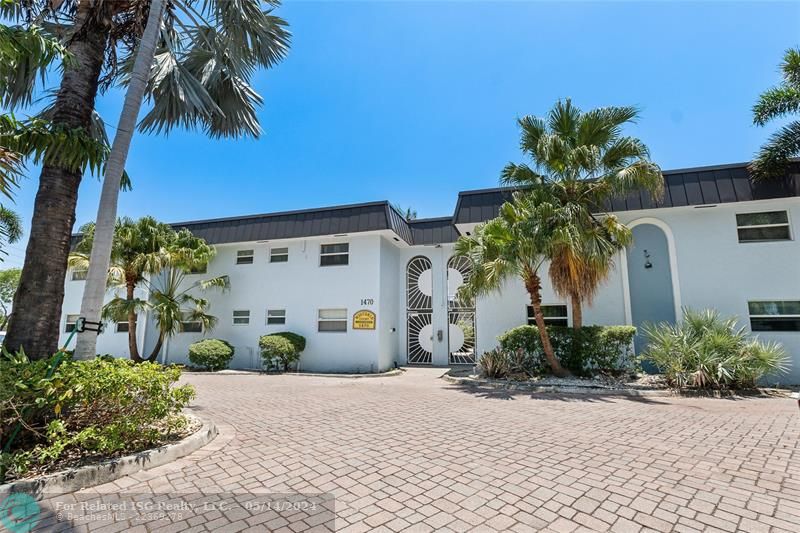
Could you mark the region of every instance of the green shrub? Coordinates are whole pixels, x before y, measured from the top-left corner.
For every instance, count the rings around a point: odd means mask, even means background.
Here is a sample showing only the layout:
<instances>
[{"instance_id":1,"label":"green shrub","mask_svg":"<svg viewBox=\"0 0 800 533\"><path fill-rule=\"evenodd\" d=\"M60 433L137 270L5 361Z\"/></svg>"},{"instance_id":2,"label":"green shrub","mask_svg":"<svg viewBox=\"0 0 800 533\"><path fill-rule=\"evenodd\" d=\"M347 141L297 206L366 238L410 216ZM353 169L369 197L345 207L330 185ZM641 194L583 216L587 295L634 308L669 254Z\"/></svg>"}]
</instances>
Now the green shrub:
<instances>
[{"instance_id":1,"label":"green shrub","mask_svg":"<svg viewBox=\"0 0 800 533\"><path fill-rule=\"evenodd\" d=\"M268 369L275 368L285 371L289 370L290 366L296 362L299 358L299 353L295 345L288 339L284 336L276 335L266 335L259 338L259 345L264 366Z\"/></svg>"},{"instance_id":2,"label":"green shrub","mask_svg":"<svg viewBox=\"0 0 800 533\"><path fill-rule=\"evenodd\" d=\"M48 378L53 358L31 362L23 355L4 354L0 359L0 441L5 446L16 429L20 427L9 451L0 459L0 470L7 470L11 477L21 477L31 467L53 464L66 456L92 457L113 455L122 452L128 453L148 448L163 441L166 436L185 427L186 420L180 413L194 396L194 389L189 385L175 386L180 376L180 369L152 363L136 364L129 360L101 357L86 361L64 360Z\"/></svg>"},{"instance_id":3,"label":"green shrub","mask_svg":"<svg viewBox=\"0 0 800 533\"><path fill-rule=\"evenodd\" d=\"M617 374L636 371L636 362L630 345L637 330L631 326L586 326L577 331L572 328L552 326L547 328L555 355L563 366L575 375L584 376L601 372ZM498 337L501 349L508 354L510 361L516 361L517 374L539 375L549 373L549 366L544 358L538 327L525 325L508 330Z\"/></svg>"},{"instance_id":4,"label":"green shrub","mask_svg":"<svg viewBox=\"0 0 800 533\"><path fill-rule=\"evenodd\" d=\"M213 371L221 370L227 368L234 355L234 347L224 340L216 339L204 339L190 345L188 349L188 358L193 364L207 369Z\"/></svg>"},{"instance_id":5,"label":"green shrub","mask_svg":"<svg viewBox=\"0 0 800 533\"><path fill-rule=\"evenodd\" d=\"M482 376L494 379L499 379L507 377L508 373L508 361L506 353L499 349L495 349L484 353L479 360L479 364Z\"/></svg>"},{"instance_id":6,"label":"green shrub","mask_svg":"<svg viewBox=\"0 0 800 533\"><path fill-rule=\"evenodd\" d=\"M652 363L665 374L667 381L676 388L692 387L701 388L753 388L757 381L767 375L785 373L788 368L788 358L782 347L775 343L762 343L756 338L750 337L744 327L738 327L736 317L724 318L715 310L696 311L684 308L682 320L679 324L668 324L650 325L645 327L648 345L643 358Z\"/></svg>"},{"instance_id":7,"label":"green shrub","mask_svg":"<svg viewBox=\"0 0 800 533\"><path fill-rule=\"evenodd\" d=\"M306 345L306 341L305 337L295 333L291 332L277 332L270 335L275 336L283 337L290 341L294 345L297 352L302 353L305 349Z\"/></svg>"}]
</instances>

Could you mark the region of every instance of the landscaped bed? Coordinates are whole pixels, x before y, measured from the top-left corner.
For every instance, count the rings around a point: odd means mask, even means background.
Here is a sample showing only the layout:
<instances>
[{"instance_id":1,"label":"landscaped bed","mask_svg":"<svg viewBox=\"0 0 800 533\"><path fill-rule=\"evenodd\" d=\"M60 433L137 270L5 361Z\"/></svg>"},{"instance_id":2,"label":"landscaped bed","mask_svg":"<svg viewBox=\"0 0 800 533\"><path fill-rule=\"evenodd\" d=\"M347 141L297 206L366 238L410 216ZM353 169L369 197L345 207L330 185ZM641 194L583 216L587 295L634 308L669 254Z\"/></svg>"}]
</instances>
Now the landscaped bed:
<instances>
[{"instance_id":1,"label":"landscaped bed","mask_svg":"<svg viewBox=\"0 0 800 533\"><path fill-rule=\"evenodd\" d=\"M152 363L136 364L129 360L101 357L86 361L73 361L61 354L45 360L29 361L24 356L5 354L0 361L0 484L117 458L174 443L197 431L202 424L182 412L194 396L194 389L188 385L177 386L181 369Z\"/></svg>"}]
</instances>

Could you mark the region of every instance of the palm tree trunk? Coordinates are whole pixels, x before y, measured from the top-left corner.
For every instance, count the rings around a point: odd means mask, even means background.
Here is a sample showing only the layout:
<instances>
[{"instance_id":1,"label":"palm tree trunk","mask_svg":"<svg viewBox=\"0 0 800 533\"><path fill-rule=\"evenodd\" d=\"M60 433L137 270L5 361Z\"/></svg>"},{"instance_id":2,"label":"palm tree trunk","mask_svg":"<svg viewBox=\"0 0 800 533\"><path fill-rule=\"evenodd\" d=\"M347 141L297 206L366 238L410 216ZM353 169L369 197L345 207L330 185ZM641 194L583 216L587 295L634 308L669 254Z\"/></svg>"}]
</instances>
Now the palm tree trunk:
<instances>
[{"instance_id":1,"label":"palm tree trunk","mask_svg":"<svg viewBox=\"0 0 800 533\"><path fill-rule=\"evenodd\" d=\"M147 359L147 361L152 362L156 361L162 347L165 337L163 333L160 333L156 343L150 355Z\"/></svg>"},{"instance_id":2,"label":"palm tree trunk","mask_svg":"<svg viewBox=\"0 0 800 533\"><path fill-rule=\"evenodd\" d=\"M133 134L149 77L160 28L164 0L152 0L145 29L140 43L110 154L107 162L96 222L95 232L80 314L89 321L99 322L105 293L107 272L109 267L117 209L120 184ZM97 332L87 331L78 335L75 355L76 359L90 359L96 355Z\"/></svg>"},{"instance_id":3,"label":"palm tree trunk","mask_svg":"<svg viewBox=\"0 0 800 533\"><path fill-rule=\"evenodd\" d=\"M555 355L545 323L541 307L541 280L537 273L533 272L527 272L524 277L524 281L527 292L529 293L531 304L534 310L535 319L540 336L545 357L551 368L553 374L559 377L565 377L571 375L568 371L562 367Z\"/></svg>"},{"instance_id":4,"label":"palm tree trunk","mask_svg":"<svg viewBox=\"0 0 800 533\"><path fill-rule=\"evenodd\" d=\"M571 298L572 318L573 330L579 330L583 327L582 306L582 300L580 296L576 294L572 294Z\"/></svg>"},{"instance_id":5,"label":"palm tree trunk","mask_svg":"<svg viewBox=\"0 0 800 533\"><path fill-rule=\"evenodd\" d=\"M5 346L14 353L22 348L31 359L46 358L57 350L68 256L70 251L72 229L75 221L75 211L82 172L45 164L42 169L34 207L30 234L18 290L15 295ZM103 63L108 30L94 16L90 2L79 2L75 26L80 28L67 47L74 59L74 64L63 69L61 84L56 99L52 123L57 126L89 129Z\"/></svg>"},{"instance_id":6,"label":"palm tree trunk","mask_svg":"<svg viewBox=\"0 0 800 533\"><path fill-rule=\"evenodd\" d=\"M139 353L136 336L137 324L137 315L132 306L128 313L128 338L130 358L135 362L139 363L143 361ZM128 281L126 284L126 297L129 302L134 299L135 283Z\"/></svg>"}]
</instances>

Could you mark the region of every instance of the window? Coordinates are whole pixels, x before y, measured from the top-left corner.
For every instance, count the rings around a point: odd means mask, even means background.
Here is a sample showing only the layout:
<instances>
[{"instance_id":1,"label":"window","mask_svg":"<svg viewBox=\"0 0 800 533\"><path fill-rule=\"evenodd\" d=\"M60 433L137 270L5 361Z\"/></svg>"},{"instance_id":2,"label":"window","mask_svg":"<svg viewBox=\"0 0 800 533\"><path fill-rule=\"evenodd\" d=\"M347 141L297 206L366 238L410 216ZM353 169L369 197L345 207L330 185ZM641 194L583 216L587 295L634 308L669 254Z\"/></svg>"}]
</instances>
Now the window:
<instances>
[{"instance_id":1,"label":"window","mask_svg":"<svg viewBox=\"0 0 800 533\"><path fill-rule=\"evenodd\" d=\"M88 269L74 269L73 268L71 277L72 281L79 281L86 280L88 275Z\"/></svg>"},{"instance_id":2,"label":"window","mask_svg":"<svg viewBox=\"0 0 800 533\"><path fill-rule=\"evenodd\" d=\"M129 323L126 321L122 322L116 322L116 332L119 333L125 333L129 332Z\"/></svg>"},{"instance_id":3,"label":"window","mask_svg":"<svg viewBox=\"0 0 800 533\"><path fill-rule=\"evenodd\" d=\"M788 215L787 211L773 211L769 212L745 213L736 215L738 237L740 242L754 242L787 240L791 239Z\"/></svg>"},{"instance_id":4,"label":"window","mask_svg":"<svg viewBox=\"0 0 800 533\"><path fill-rule=\"evenodd\" d=\"M568 326L568 322L567 305L543 305L541 306L545 324L548 326ZM527 321L528 325L536 325L533 306L529 305L527 307Z\"/></svg>"},{"instance_id":5,"label":"window","mask_svg":"<svg viewBox=\"0 0 800 533\"><path fill-rule=\"evenodd\" d=\"M241 250L237 251L236 264L238 265L253 264L254 260L254 250L250 249L251 250Z\"/></svg>"},{"instance_id":6,"label":"window","mask_svg":"<svg viewBox=\"0 0 800 533\"><path fill-rule=\"evenodd\" d=\"M347 332L347 309L320 309L318 313L318 332Z\"/></svg>"},{"instance_id":7,"label":"window","mask_svg":"<svg viewBox=\"0 0 800 533\"><path fill-rule=\"evenodd\" d=\"M201 321L197 320L193 320L188 316L184 314L183 319L180 325L180 331L183 333L203 333L203 326Z\"/></svg>"},{"instance_id":8,"label":"window","mask_svg":"<svg viewBox=\"0 0 800 533\"><path fill-rule=\"evenodd\" d=\"M78 320L81 315L75 314L69 314L66 316L65 331L66 333L70 333L74 331Z\"/></svg>"},{"instance_id":9,"label":"window","mask_svg":"<svg viewBox=\"0 0 800 533\"><path fill-rule=\"evenodd\" d=\"M277 263L288 262L288 247L282 247L280 248L272 248L270 251L270 263Z\"/></svg>"},{"instance_id":10,"label":"window","mask_svg":"<svg viewBox=\"0 0 800 533\"><path fill-rule=\"evenodd\" d=\"M233 310L233 325L248 325L250 320L250 310Z\"/></svg>"},{"instance_id":11,"label":"window","mask_svg":"<svg viewBox=\"0 0 800 533\"><path fill-rule=\"evenodd\" d=\"M267 325L281 325L286 323L286 310L282 309L276 309L274 310L267 310L267 316L266 321Z\"/></svg>"},{"instance_id":12,"label":"window","mask_svg":"<svg viewBox=\"0 0 800 533\"><path fill-rule=\"evenodd\" d=\"M320 258L320 266L324 266L349 265L349 243L340 243L338 244L325 244L321 245Z\"/></svg>"},{"instance_id":13,"label":"window","mask_svg":"<svg viewBox=\"0 0 800 533\"><path fill-rule=\"evenodd\" d=\"M751 328L752 331L800 331L800 301L750 301L748 304Z\"/></svg>"},{"instance_id":14,"label":"window","mask_svg":"<svg viewBox=\"0 0 800 533\"><path fill-rule=\"evenodd\" d=\"M203 274L207 273L207 262L206 264L194 266L195 267L190 268L189 273L190 274Z\"/></svg>"}]
</instances>

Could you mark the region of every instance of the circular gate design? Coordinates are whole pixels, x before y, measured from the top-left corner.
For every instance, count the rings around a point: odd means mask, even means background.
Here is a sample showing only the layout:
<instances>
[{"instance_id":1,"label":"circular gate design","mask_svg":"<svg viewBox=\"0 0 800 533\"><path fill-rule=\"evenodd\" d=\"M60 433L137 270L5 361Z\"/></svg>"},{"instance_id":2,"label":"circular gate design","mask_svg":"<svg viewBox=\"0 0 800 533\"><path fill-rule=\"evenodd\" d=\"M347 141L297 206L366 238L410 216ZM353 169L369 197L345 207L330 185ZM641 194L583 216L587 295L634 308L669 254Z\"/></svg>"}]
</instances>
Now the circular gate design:
<instances>
[{"instance_id":1,"label":"circular gate design","mask_svg":"<svg viewBox=\"0 0 800 533\"><path fill-rule=\"evenodd\" d=\"M407 265L406 280L407 332L407 350L408 364L432 364L433 338L432 313L432 261L425 256L418 256L411 259Z\"/></svg>"},{"instance_id":2,"label":"circular gate design","mask_svg":"<svg viewBox=\"0 0 800 533\"><path fill-rule=\"evenodd\" d=\"M448 315L449 327L448 331L449 353L449 364L453 365L462 364L476 364L475 307L458 297L458 289L468 280L471 273L471 265L468 259L462 256L452 256L448 262L447 275L448 301Z\"/></svg>"}]
</instances>

